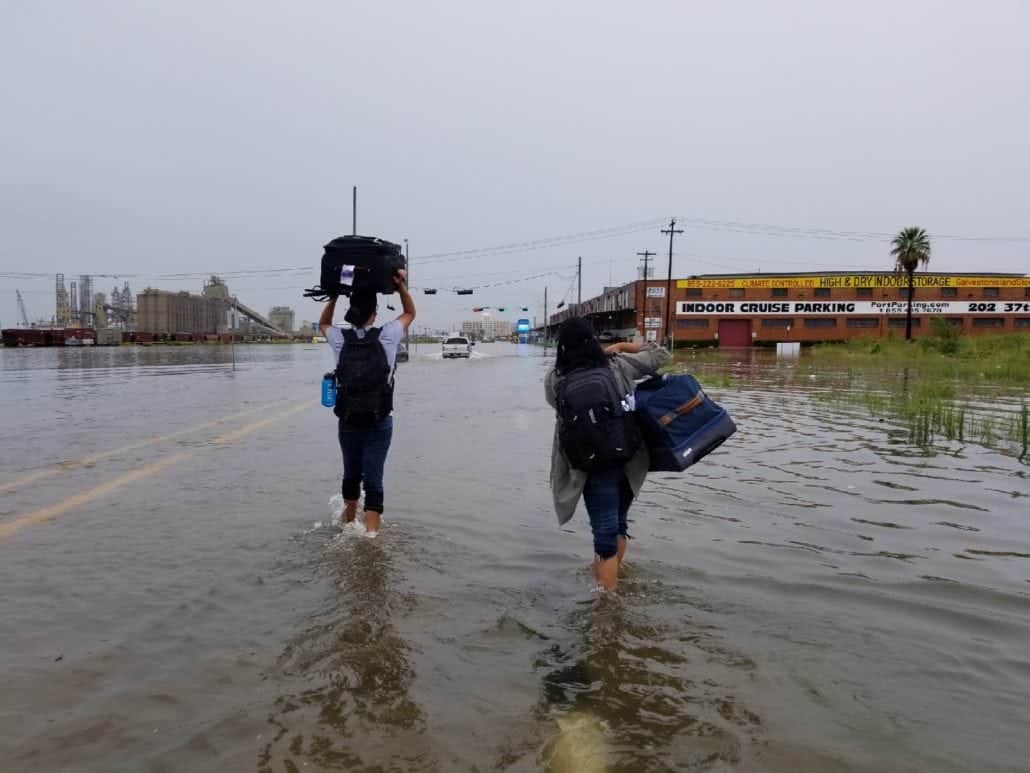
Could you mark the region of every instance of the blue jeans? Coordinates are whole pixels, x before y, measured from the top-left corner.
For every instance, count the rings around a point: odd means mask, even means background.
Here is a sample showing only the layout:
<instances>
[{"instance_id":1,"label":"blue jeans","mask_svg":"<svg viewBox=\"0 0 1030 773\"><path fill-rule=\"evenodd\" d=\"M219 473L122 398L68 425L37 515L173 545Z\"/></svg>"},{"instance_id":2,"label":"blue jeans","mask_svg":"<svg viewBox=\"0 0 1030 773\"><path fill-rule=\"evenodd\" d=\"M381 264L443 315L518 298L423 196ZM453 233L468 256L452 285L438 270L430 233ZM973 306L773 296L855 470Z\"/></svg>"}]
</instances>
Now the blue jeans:
<instances>
[{"instance_id":1,"label":"blue jeans","mask_svg":"<svg viewBox=\"0 0 1030 773\"><path fill-rule=\"evenodd\" d=\"M627 514L633 499L632 491L621 466L610 470L595 471L589 474L583 492L583 496L593 532L595 553L602 559L607 559L616 555L619 536L627 536Z\"/></svg>"},{"instance_id":2,"label":"blue jeans","mask_svg":"<svg viewBox=\"0 0 1030 773\"><path fill-rule=\"evenodd\" d=\"M364 510L382 513L384 501L383 481L385 464L392 437L393 424L392 416L388 416L373 429L363 430L345 429L342 420L339 427L339 440L343 458L342 496L347 501L357 501L363 483L365 493Z\"/></svg>"}]
</instances>

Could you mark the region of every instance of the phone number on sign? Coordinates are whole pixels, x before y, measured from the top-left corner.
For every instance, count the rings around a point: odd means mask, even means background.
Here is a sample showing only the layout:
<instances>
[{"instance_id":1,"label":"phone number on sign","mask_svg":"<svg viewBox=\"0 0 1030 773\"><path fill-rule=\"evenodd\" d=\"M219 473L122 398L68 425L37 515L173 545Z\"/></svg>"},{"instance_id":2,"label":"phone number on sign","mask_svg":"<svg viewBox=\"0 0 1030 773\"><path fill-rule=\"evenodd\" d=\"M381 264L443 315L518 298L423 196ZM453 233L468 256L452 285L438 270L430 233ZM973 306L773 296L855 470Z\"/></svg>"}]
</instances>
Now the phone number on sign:
<instances>
[{"instance_id":1,"label":"phone number on sign","mask_svg":"<svg viewBox=\"0 0 1030 773\"><path fill-rule=\"evenodd\" d=\"M992 303L970 303L969 308L969 312L994 312L1001 311L1007 313L1019 313L1030 314L1030 303L1009 302L1001 303Z\"/></svg>"}]
</instances>

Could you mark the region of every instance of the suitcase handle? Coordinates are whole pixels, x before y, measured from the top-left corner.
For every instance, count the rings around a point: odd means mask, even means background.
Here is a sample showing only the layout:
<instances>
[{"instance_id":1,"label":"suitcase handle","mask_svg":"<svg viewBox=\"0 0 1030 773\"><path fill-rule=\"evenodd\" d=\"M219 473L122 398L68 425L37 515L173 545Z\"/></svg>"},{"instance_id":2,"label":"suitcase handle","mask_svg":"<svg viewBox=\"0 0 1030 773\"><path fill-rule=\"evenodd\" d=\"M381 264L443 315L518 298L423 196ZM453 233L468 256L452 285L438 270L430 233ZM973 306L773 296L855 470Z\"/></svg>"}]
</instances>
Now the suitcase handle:
<instances>
[{"instance_id":1,"label":"suitcase handle","mask_svg":"<svg viewBox=\"0 0 1030 773\"><path fill-rule=\"evenodd\" d=\"M679 406L675 410L664 415L659 419L659 423L663 426L667 426L678 417L693 410L703 402L703 394L698 394L689 401Z\"/></svg>"}]
</instances>

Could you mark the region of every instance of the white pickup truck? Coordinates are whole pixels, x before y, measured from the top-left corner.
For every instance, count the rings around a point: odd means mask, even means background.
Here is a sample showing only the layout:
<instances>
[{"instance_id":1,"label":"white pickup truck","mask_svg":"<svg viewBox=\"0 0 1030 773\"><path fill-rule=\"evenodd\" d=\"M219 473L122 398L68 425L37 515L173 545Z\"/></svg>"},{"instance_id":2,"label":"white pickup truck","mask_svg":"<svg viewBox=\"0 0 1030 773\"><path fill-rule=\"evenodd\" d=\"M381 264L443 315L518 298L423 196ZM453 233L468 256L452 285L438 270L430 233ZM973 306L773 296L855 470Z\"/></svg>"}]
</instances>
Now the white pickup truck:
<instances>
[{"instance_id":1,"label":"white pickup truck","mask_svg":"<svg viewBox=\"0 0 1030 773\"><path fill-rule=\"evenodd\" d=\"M469 358L471 351L471 345L468 338L461 336L450 336L443 341L442 348L442 355L444 359L455 358Z\"/></svg>"}]
</instances>

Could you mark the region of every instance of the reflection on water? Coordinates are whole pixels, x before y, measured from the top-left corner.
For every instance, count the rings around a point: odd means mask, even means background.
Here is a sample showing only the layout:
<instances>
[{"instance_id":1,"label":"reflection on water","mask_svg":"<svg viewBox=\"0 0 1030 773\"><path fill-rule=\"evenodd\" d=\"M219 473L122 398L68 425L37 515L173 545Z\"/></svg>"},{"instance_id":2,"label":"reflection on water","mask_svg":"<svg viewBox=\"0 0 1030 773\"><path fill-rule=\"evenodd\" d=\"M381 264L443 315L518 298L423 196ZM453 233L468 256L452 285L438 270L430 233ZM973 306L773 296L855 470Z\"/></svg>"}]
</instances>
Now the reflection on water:
<instances>
[{"instance_id":1,"label":"reflection on water","mask_svg":"<svg viewBox=\"0 0 1030 773\"><path fill-rule=\"evenodd\" d=\"M605 596L573 613L567 625L581 637L566 645L553 643L539 655L534 666L542 675L541 715L554 720L558 730L545 746L541 759L547 770L559 773L576 770L580 762L605 757L606 766L597 768L618 773L622 771L661 771L682 768L711 770L740 761L741 744L762 726L758 715L738 701L729 688L719 682L719 670L746 672L753 668L751 661L729 651L717 626L692 621L690 613L700 611L689 598L670 589L647 589L631 579L625 582L621 596Z\"/></svg>"},{"instance_id":2,"label":"reflection on water","mask_svg":"<svg viewBox=\"0 0 1030 773\"><path fill-rule=\"evenodd\" d=\"M259 755L259 773L300 770L311 765L330 770L374 769L392 769L416 771L436 769L427 765L416 741L424 732L424 712L409 695L415 673L410 662L410 645L399 636L392 619L412 602L397 590L390 552L379 542L349 535L336 539L325 552L320 569L331 577L333 592L306 630L291 638L277 664L275 678L286 685L296 685L295 690L276 699L269 721L275 728L274 736Z\"/></svg>"}]
</instances>

